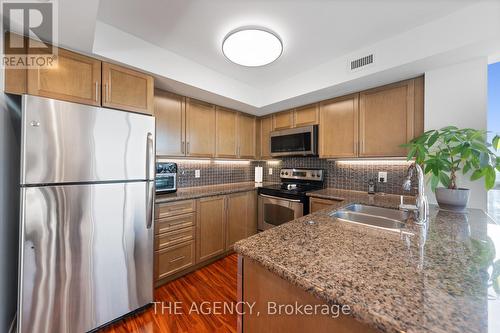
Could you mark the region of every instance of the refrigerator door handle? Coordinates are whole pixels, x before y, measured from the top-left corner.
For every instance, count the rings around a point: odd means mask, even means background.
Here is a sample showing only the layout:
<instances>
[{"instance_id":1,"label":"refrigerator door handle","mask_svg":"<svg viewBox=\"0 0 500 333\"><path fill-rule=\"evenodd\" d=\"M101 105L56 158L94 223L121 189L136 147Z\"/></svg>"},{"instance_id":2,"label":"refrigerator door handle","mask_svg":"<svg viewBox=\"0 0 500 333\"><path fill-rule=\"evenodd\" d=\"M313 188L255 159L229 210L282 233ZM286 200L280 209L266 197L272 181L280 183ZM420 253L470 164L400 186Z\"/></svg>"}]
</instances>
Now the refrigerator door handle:
<instances>
[{"instance_id":1,"label":"refrigerator door handle","mask_svg":"<svg viewBox=\"0 0 500 333\"><path fill-rule=\"evenodd\" d=\"M146 179L152 181L150 180L154 180L155 174L154 176L155 170L154 172L155 162L155 156L154 147L153 134L148 132L147 136L146 163Z\"/></svg>"},{"instance_id":2,"label":"refrigerator door handle","mask_svg":"<svg viewBox=\"0 0 500 333\"><path fill-rule=\"evenodd\" d=\"M146 225L147 229L150 229L152 225L154 217L154 200L155 186L155 182L153 181L149 181L147 182L146 191L147 191L146 196Z\"/></svg>"}]
</instances>

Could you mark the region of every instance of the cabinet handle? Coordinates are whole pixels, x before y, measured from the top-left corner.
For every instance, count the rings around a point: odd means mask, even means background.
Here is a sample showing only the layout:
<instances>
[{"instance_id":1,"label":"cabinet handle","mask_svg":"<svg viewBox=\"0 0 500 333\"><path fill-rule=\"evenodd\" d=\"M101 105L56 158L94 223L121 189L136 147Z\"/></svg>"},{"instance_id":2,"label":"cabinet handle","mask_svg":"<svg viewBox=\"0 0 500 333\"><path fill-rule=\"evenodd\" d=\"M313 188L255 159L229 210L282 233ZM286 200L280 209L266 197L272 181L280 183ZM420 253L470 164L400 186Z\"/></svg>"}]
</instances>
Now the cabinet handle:
<instances>
[{"instance_id":1,"label":"cabinet handle","mask_svg":"<svg viewBox=\"0 0 500 333\"><path fill-rule=\"evenodd\" d=\"M184 154L184 141L181 141L181 154Z\"/></svg>"},{"instance_id":2,"label":"cabinet handle","mask_svg":"<svg viewBox=\"0 0 500 333\"><path fill-rule=\"evenodd\" d=\"M170 261L171 263L181 260L185 258L185 256L181 256L179 257L178 257L174 259L173 259Z\"/></svg>"},{"instance_id":3,"label":"cabinet handle","mask_svg":"<svg viewBox=\"0 0 500 333\"><path fill-rule=\"evenodd\" d=\"M107 83L104 83L104 92L103 97L105 102L107 102Z\"/></svg>"},{"instance_id":4,"label":"cabinet handle","mask_svg":"<svg viewBox=\"0 0 500 333\"><path fill-rule=\"evenodd\" d=\"M95 83L95 101L98 102L99 100L99 89L98 91L99 85L97 80Z\"/></svg>"},{"instance_id":5,"label":"cabinet handle","mask_svg":"<svg viewBox=\"0 0 500 333\"><path fill-rule=\"evenodd\" d=\"M111 85L111 78L109 82L108 92L109 96L108 94L108 100L111 101L111 88L112 90Z\"/></svg>"}]
</instances>

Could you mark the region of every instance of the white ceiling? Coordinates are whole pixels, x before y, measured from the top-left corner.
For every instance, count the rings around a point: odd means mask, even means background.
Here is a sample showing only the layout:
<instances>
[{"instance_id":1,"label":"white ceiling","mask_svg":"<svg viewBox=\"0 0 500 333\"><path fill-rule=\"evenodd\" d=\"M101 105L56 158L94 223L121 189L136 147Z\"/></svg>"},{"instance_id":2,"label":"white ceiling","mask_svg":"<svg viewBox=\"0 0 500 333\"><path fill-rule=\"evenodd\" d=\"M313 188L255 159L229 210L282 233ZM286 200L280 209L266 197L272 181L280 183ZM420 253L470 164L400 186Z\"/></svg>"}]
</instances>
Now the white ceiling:
<instances>
[{"instance_id":1,"label":"white ceiling","mask_svg":"<svg viewBox=\"0 0 500 333\"><path fill-rule=\"evenodd\" d=\"M259 88L271 87L277 83L328 61L421 25L453 12L477 1L473 0L453 0L421 1L399 0L368 1L354 0L349 1L265 0L213 0L209 1L197 0L102 0L98 12L98 19L121 30L243 83ZM225 35L233 29L246 25L261 26L273 30L283 39L284 51L280 59L272 64L259 68L245 68L229 62L221 53L221 43Z\"/></svg>"},{"instance_id":2,"label":"white ceiling","mask_svg":"<svg viewBox=\"0 0 500 333\"><path fill-rule=\"evenodd\" d=\"M420 75L429 70L477 57L485 57L500 54L500 0L349 0L339 1L315 0L113 0L65 0L59 2L59 44L64 47L136 68L154 74L156 87L257 115L262 115ZM243 68L225 59L221 51L221 43L225 35L236 27L259 25L274 31L283 39L284 53L278 61L261 68ZM375 64L353 73L346 68L350 59L374 53Z\"/></svg>"}]
</instances>

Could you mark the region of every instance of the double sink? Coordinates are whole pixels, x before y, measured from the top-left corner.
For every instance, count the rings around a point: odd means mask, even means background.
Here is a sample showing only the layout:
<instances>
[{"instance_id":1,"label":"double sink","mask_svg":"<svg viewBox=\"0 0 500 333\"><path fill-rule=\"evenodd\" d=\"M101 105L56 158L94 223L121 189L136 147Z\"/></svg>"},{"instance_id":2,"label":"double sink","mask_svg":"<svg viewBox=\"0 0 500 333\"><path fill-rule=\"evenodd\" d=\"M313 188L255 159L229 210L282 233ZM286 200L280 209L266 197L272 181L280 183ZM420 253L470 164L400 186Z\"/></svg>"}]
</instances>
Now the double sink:
<instances>
[{"instance_id":1,"label":"double sink","mask_svg":"<svg viewBox=\"0 0 500 333\"><path fill-rule=\"evenodd\" d=\"M346 222L364 225L377 228L394 231L399 231L405 228L406 221L409 217L409 213L406 211L360 204L352 204L329 214L331 216Z\"/></svg>"}]
</instances>

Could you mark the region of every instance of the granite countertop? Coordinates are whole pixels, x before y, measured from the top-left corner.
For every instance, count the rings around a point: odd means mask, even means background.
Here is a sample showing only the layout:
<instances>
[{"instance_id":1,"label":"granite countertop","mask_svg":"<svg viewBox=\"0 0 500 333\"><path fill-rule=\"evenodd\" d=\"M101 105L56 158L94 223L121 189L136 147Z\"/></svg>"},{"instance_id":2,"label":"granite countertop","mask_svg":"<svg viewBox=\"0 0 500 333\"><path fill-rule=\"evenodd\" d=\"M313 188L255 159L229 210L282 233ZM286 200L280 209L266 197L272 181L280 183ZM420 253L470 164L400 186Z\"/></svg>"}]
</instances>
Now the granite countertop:
<instances>
[{"instance_id":1,"label":"granite countertop","mask_svg":"<svg viewBox=\"0 0 500 333\"><path fill-rule=\"evenodd\" d=\"M327 302L350 306L353 317L384 332L500 332L500 298L488 280L493 270L490 264L495 260L500 268L500 228L483 211L471 209L465 214L449 213L431 205L429 227L420 227L411 220L407 222L407 229L402 232L387 231L340 221L327 214L349 203L362 203L396 208L400 201L400 196L390 195L370 195L360 192L331 189L325 189L309 194L318 197L344 199L332 206L261 233L236 243L235 250L240 254L255 260L274 273Z\"/></svg>"},{"instance_id":2,"label":"granite countertop","mask_svg":"<svg viewBox=\"0 0 500 333\"><path fill-rule=\"evenodd\" d=\"M253 190L259 187L271 184L272 183L240 182L238 183L234 183L214 185L200 186L194 187L180 188L175 192L173 193L156 195L155 202L158 203L170 202L183 200L194 199L204 197L222 195L233 193L242 192Z\"/></svg>"}]
</instances>

